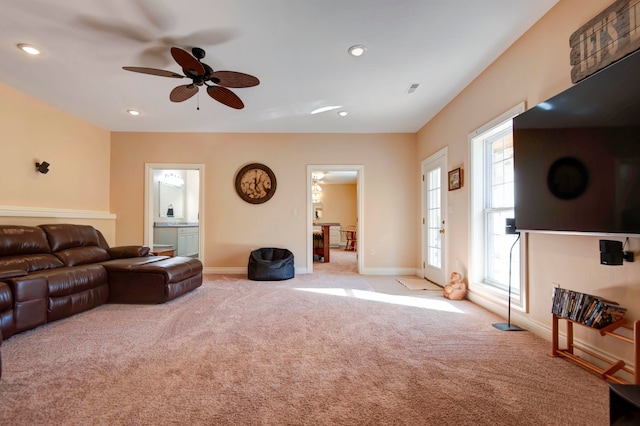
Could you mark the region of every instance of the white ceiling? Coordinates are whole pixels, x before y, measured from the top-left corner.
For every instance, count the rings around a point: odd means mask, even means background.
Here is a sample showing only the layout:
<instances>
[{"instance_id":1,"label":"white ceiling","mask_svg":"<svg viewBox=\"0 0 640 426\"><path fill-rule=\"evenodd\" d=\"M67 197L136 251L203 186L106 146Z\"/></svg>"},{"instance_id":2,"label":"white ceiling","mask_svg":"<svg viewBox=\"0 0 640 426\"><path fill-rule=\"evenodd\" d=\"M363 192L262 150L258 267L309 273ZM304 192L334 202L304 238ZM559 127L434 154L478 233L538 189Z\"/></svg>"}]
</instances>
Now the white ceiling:
<instances>
[{"instance_id":1,"label":"white ceiling","mask_svg":"<svg viewBox=\"0 0 640 426\"><path fill-rule=\"evenodd\" d=\"M559 0L184 0L180 1L160 0L0 0L0 81L106 129L114 131L201 132L264 132L365 133L416 132ZM123 71L122 66L152 67L182 73L168 51L173 45L184 48L201 47L208 53L203 61L216 70L233 70L259 77L260 86L232 90L244 101L245 109L235 110L213 100L204 91L181 104L168 101L172 88L190 81ZM46 54L32 58L15 47L19 43L32 43L43 49ZM340 104L350 115L340 118L335 111L309 115L314 108ZM358 59L347 55L347 48L356 44L366 45L367 53ZM135 119L124 112L131 107L143 113ZM421 84L413 94L406 93L412 83Z\"/></svg>"},{"instance_id":2,"label":"white ceiling","mask_svg":"<svg viewBox=\"0 0 640 426\"><path fill-rule=\"evenodd\" d=\"M318 180L320 184L355 184L357 180L357 171L335 170L329 171L323 171L324 175L322 179Z\"/></svg>"}]
</instances>

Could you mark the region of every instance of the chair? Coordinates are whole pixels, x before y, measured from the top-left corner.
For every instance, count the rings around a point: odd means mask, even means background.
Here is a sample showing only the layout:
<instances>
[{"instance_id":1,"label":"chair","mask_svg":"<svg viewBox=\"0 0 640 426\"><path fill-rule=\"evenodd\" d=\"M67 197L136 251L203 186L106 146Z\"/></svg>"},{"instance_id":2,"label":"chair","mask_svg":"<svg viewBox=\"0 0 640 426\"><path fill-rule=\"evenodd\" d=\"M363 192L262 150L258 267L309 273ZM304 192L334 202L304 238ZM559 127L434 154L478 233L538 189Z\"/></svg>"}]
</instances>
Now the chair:
<instances>
[{"instance_id":1,"label":"chair","mask_svg":"<svg viewBox=\"0 0 640 426\"><path fill-rule=\"evenodd\" d=\"M313 254L318 256L324 260L326 256L324 249L324 233L322 230L313 231Z\"/></svg>"},{"instance_id":2,"label":"chair","mask_svg":"<svg viewBox=\"0 0 640 426\"><path fill-rule=\"evenodd\" d=\"M293 253L287 249L277 248L263 248L252 251L249 257L248 272L248 277L250 280L265 281L275 281L291 279L295 277L294 258Z\"/></svg>"},{"instance_id":3,"label":"chair","mask_svg":"<svg viewBox=\"0 0 640 426\"><path fill-rule=\"evenodd\" d=\"M357 251L357 233L356 226L350 225L340 229L341 234L345 236L346 242L345 251Z\"/></svg>"}]
</instances>

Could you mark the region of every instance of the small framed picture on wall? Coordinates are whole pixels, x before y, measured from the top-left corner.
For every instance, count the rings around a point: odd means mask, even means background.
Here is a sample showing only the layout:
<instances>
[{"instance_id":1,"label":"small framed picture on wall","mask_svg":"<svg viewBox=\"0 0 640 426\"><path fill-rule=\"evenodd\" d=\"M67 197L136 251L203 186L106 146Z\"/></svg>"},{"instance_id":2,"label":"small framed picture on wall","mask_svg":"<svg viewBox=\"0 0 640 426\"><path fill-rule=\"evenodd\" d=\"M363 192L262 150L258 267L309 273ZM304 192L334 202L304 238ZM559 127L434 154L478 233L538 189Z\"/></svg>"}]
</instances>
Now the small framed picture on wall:
<instances>
[{"instance_id":1,"label":"small framed picture on wall","mask_svg":"<svg viewBox=\"0 0 640 426\"><path fill-rule=\"evenodd\" d=\"M460 167L448 172L448 182L449 180L448 187L449 191L460 189L462 186L462 170Z\"/></svg>"}]
</instances>

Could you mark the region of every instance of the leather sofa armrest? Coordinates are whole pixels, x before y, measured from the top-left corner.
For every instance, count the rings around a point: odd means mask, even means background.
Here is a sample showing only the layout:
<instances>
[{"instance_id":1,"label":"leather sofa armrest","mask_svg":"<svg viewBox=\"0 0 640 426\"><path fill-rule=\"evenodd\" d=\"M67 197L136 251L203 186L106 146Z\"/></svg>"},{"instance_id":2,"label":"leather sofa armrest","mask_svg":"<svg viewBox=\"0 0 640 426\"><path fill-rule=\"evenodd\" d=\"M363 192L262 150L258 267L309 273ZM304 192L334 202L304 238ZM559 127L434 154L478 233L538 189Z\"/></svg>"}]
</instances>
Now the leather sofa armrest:
<instances>
[{"instance_id":1,"label":"leather sofa armrest","mask_svg":"<svg viewBox=\"0 0 640 426\"><path fill-rule=\"evenodd\" d=\"M139 257L143 257L149 255L150 248L146 246L135 246L121 246L109 248L108 251L112 259L118 259Z\"/></svg>"},{"instance_id":2,"label":"leather sofa armrest","mask_svg":"<svg viewBox=\"0 0 640 426\"><path fill-rule=\"evenodd\" d=\"M27 271L26 270L16 269L13 269L9 270L0 270L0 280L8 279L9 278L25 276L27 275Z\"/></svg>"}]
</instances>

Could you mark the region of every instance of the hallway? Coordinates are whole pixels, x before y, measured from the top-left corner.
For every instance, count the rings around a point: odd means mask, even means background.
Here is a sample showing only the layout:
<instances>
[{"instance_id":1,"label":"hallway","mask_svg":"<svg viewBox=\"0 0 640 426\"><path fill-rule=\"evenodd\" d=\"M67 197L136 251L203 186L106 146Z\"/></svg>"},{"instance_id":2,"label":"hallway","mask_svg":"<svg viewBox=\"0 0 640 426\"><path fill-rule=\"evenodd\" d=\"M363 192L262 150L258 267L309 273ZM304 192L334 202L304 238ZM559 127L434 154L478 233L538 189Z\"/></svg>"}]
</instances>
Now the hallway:
<instances>
[{"instance_id":1,"label":"hallway","mask_svg":"<svg viewBox=\"0 0 640 426\"><path fill-rule=\"evenodd\" d=\"M313 272L317 274L346 274L344 275L353 274L358 274L357 263L357 252L351 251L346 251L340 248L332 248L330 251L330 263L316 262L314 260L313 267Z\"/></svg>"}]
</instances>

